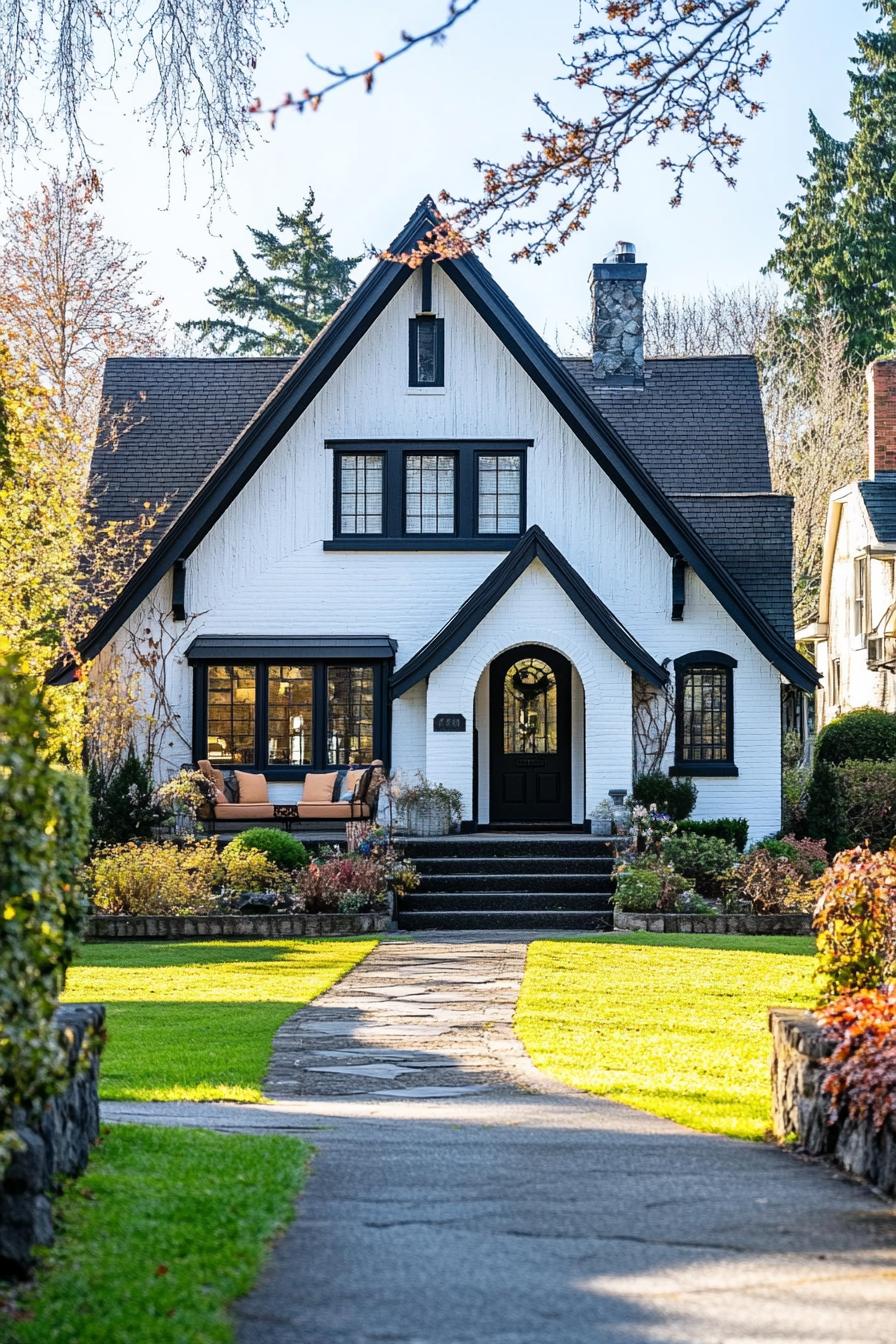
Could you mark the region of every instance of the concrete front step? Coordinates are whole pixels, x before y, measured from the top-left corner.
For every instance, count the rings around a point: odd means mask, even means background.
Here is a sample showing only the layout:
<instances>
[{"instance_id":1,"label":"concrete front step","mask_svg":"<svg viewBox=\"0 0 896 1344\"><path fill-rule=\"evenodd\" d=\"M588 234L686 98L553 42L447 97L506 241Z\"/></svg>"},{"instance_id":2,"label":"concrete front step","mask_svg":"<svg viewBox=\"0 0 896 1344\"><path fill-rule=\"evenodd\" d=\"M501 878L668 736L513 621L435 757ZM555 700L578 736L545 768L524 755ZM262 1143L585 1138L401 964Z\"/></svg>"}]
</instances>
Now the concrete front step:
<instances>
[{"instance_id":1,"label":"concrete front step","mask_svg":"<svg viewBox=\"0 0 896 1344\"><path fill-rule=\"evenodd\" d=\"M513 837L472 834L467 836L428 838L396 837L397 842L415 862L432 858L460 858L464 859L546 857L563 860L576 857L601 858L614 858L618 846L609 841L588 836L527 836Z\"/></svg>"},{"instance_id":2,"label":"concrete front step","mask_svg":"<svg viewBox=\"0 0 896 1344\"><path fill-rule=\"evenodd\" d=\"M401 899L400 922L404 922L405 913L431 912L457 910L565 910L594 912L611 910L610 893L572 892L514 891L490 891L486 894L476 891L457 891L442 893L432 893L418 890Z\"/></svg>"},{"instance_id":3,"label":"concrete front step","mask_svg":"<svg viewBox=\"0 0 896 1344\"><path fill-rule=\"evenodd\" d=\"M455 891L488 893L513 891L520 892L556 892L609 894L611 890L611 878L609 873L587 874L557 872L492 872L484 875L476 872L455 873L449 876L435 875L423 868L419 890L435 894Z\"/></svg>"},{"instance_id":4,"label":"concrete front step","mask_svg":"<svg viewBox=\"0 0 896 1344\"><path fill-rule=\"evenodd\" d=\"M416 865L429 876L438 877L471 872L484 876L491 873L507 874L518 873L530 874L563 872L570 874L611 874L614 860L610 857L570 856L553 854L525 855L520 857L498 856L481 856L475 853L466 853L455 857L433 857L421 854L415 856Z\"/></svg>"},{"instance_id":5,"label":"concrete front step","mask_svg":"<svg viewBox=\"0 0 896 1344\"><path fill-rule=\"evenodd\" d=\"M503 929L511 930L550 929L593 931L612 931L612 916L611 912L595 911L589 912L574 910L457 910L430 912L419 911L402 913L399 928L408 930Z\"/></svg>"}]
</instances>

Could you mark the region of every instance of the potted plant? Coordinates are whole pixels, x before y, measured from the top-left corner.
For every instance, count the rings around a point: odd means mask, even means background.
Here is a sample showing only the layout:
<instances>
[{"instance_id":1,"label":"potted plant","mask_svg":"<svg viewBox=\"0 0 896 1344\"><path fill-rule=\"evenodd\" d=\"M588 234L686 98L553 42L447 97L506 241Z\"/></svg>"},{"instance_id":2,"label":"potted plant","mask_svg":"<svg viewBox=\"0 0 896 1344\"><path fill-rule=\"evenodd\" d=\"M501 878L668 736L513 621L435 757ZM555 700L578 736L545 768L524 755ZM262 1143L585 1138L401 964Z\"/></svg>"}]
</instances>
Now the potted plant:
<instances>
[{"instance_id":1,"label":"potted plant","mask_svg":"<svg viewBox=\"0 0 896 1344\"><path fill-rule=\"evenodd\" d=\"M590 813L590 826L592 835L607 837L611 836L613 832L613 823L612 804L609 798L605 797L599 801Z\"/></svg>"},{"instance_id":2,"label":"potted plant","mask_svg":"<svg viewBox=\"0 0 896 1344\"><path fill-rule=\"evenodd\" d=\"M438 783L430 782L419 771L413 781L398 787L395 793L395 799L400 819L407 833L416 836L436 836L448 834L455 825L459 824L462 814L462 798L459 791Z\"/></svg>"}]
</instances>

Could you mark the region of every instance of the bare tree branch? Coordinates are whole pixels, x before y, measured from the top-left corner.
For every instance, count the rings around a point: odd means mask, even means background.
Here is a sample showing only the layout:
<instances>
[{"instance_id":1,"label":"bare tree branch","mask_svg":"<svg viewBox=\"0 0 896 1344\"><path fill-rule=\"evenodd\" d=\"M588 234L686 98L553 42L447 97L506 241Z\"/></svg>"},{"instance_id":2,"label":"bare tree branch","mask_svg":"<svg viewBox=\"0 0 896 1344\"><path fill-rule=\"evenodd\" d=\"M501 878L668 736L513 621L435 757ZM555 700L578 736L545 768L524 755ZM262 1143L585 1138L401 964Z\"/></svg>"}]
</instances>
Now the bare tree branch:
<instances>
[{"instance_id":1,"label":"bare tree branch","mask_svg":"<svg viewBox=\"0 0 896 1344\"><path fill-rule=\"evenodd\" d=\"M330 77L330 81L313 91L305 87L297 98L288 92L278 105L264 106L261 97L255 97L248 110L254 114L267 116L272 128L276 127L279 114L290 107L301 114L307 107L314 111L318 110L324 97L330 93L352 82L363 81L365 92L372 93L377 70L409 52L422 43L429 42L437 46L445 41L448 30L459 20L464 17L478 4L480 0L450 0L447 16L443 21L427 31L414 35L402 29L399 45L387 53L376 51L372 62L351 72L344 66L331 66L318 61L309 54L305 56L313 68Z\"/></svg>"}]
</instances>

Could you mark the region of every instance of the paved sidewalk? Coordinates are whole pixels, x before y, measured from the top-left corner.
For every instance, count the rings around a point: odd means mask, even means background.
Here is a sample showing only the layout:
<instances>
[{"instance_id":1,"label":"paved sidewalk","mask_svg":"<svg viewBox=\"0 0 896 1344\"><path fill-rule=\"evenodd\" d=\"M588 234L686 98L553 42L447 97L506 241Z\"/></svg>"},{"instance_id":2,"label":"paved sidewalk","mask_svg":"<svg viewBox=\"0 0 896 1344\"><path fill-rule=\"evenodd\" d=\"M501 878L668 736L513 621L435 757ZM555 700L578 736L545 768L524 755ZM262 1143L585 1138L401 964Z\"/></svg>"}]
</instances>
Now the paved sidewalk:
<instances>
[{"instance_id":1,"label":"paved sidewalk","mask_svg":"<svg viewBox=\"0 0 896 1344\"><path fill-rule=\"evenodd\" d=\"M318 1150L296 1220L279 1243L256 1289L235 1307L240 1344L643 1344L892 1344L896 1314L896 1230L892 1208L825 1166L804 1162L773 1147L703 1135L552 1083L530 1065L510 1026L529 936L475 934L385 942L344 980L284 1025L276 1038L267 1089L276 1100L267 1106L113 1104L103 1107L106 1118L302 1134Z\"/></svg>"}]
</instances>

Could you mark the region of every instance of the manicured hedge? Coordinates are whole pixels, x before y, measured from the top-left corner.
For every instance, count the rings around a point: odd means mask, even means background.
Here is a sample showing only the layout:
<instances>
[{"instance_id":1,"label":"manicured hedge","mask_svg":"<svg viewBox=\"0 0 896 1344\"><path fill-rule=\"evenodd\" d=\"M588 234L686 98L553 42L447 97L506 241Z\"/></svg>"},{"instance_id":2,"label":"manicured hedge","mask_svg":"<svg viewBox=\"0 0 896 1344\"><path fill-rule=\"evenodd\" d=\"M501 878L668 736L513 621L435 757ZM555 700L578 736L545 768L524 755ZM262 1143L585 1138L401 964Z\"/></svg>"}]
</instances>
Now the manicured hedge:
<instances>
[{"instance_id":1,"label":"manicured hedge","mask_svg":"<svg viewBox=\"0 0 896 1344\"><path fill-rule=\"evenodd\" d=\"M815 754L815 762L838 765L848 760L890 760L896 758L896 715L870 707L851 711L831 721L819 734Z\"/></svg>"},{"instance_id":2,"label":"manicured hedge","mask_svg":"<svg viewBox=\"0 0 896 1344\"><path fill-rule=\"evenodd\" d=\"M722 818L702 820L686 819L678 824L678 831L719 838L734 846L741 854L745 850L748 838L749 828L748 820L744 818Z\"/></svg>"},{"instance_id":3,"label":"manicured hedge","mask_svg":"<svg viewBox=\"0 0 896 1344\"><path fill-rule=\"evenodd\" d=\"M645 807L656 806L657 810L666 814L677 822L689 816L695 806L697 798L697 789L692 779L685 777L673 778L658 772L652 772L639 775L633 785L632 796L635 802Z\"/></svg>"},{"instance_id":4,"label":"manicured hedge","mask_svg":"<svg viewBox=\"0 0 896 1344\"><path fill-rule=\"evenodd\" d=\"M45 757L49 716L42 696L8 650L0 649L0 982L0 1172L4 1169L16 1140L10 1124L14 1108L32 1115L64 1080L61 1051L51 1027L51 1020L86 909L78 885L78 868L88 845L90 822L89 802L84 779L53 767Z\"/></svg>"}]
</instances>

